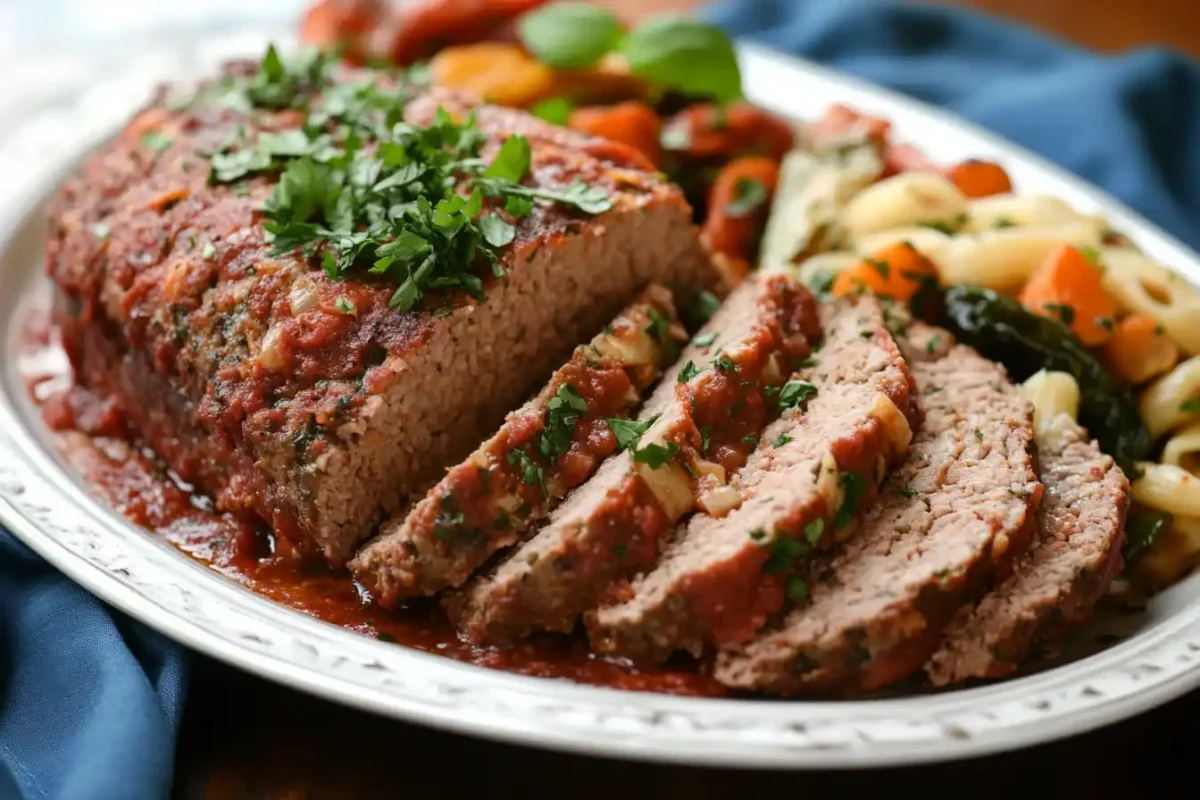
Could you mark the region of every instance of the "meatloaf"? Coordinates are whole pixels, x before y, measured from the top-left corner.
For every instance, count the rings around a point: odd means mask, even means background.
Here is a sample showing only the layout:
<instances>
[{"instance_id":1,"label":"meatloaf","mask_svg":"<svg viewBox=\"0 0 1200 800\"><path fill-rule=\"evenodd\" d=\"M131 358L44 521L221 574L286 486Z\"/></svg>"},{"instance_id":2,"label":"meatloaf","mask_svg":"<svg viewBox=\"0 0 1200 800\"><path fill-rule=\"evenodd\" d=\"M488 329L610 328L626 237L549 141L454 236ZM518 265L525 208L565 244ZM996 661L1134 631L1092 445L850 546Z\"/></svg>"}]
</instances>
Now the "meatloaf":
<instances>
[{"instance_id":1,"label":"meatloaf","mask_svg":"<svg viewBox=\"0 0 1200 800\"><path fill-rule=\"evenodd\" d=\"M408 514L384 524L380 536L362 549L349 564L356 577L385 608L393 608L402 599L461 585L493 552L517 542L571 490L592 475L599 463L615 451L617 442L606 418L621 418L642 401L642 391L657 380L688 337L677 319L670 291L654 284L588 344L579 347L538 395L508 416L499 431L449 472Z\"/></svg>"},{"instance_id":2,"label":"meatloaf","mask_svg":"<svg viewBox=\"0 0 1200 800\"><path fill-rule=\"evenodd\" d=\"M785 412L765 430L761 443L733 482L740 495L737 507L722 515L699 513L675 531L656 567L636 579L620 601L589 614L586 621L592 646L597 652L624 656L643 662L660 661L681 648L698 654L706 643L721 645L749 639L801 586L789 579L806 557L852 532L857 510L870 501L886 470L904 458L917 419L910 392L911 375L884 321L881 306L873 297L823 306L824 340L815 365L799 371L781 394Z\"/></svg>"},{"instance_id":3,"label":"meatloaf","mask_svg":"<svg viewBox=\"0 0 1200 800\"><path fill-rule=\"evenodd\" d=\"M658 536L697 503L718 502L727 476L743 465L770 413L767 398L810 350L809 339L818 333L815 303L809 291L789 276L767 278L752 277L737 289L693 341L639 414L640 425L626 437L627 448L601 465L600 470L553 513L547 525L490 573L471 583L447 605L463 633L474 642L507 642L536 628L554 631L571 631L581 613L601 603L617 583L654 563Z\"/></svg>"},{"instance_id":4,"label":"meatloaf","mask_svg":"<svg viewBox=\"0 0 1200 800\"><path fill-rule=\"evenodd\" d=\"M490 160L507 137L503 119L531 134L532 170L527 182L541 190L563 191L577 180L605 191L612 209L592 217L561 203L534 202L530 214L512 220L516 236L500 251L495 270L481 270L483 301L460 290L433 290L409 312L390 308L395 283L357 271L335 280L324 273L320 251L275 255L261 212L273 194L279 171L266 168L234 183L211 181L208 153L245 152L266 133L295 133L303 119L297 99L288 107L243 107L215 84L202 87L191 103L179 104L164 90L68 181L51 207L46 269L58 287L56 315L79 382L118 399L132 427L183 478L214 497L218 508L267 519L283 543L342 565L381 516L432 483L444 467L468 454L584 340L650 281L702 287L714 282L681 192L641 166L641 158L608 142L590 155L587 138L564 135L521 113L480 111L496 121L481 132L480 158ZM359 81L362 76L340 74L304 101ZM246 77L252 65L229 65L225 78ZM424 107L416 103L412 123L420 126Z\"/></svg>"},{"instance_id":5,"label":"meatloaf","mask_svg":"<svg viewBox=\"0 0 1200 800\"><path fill-rule=\"evenodd\" d=\"M1015 671L1036 645L1050 644L1067 625L1084 621L1122 567L1121 552L1129 486L1125 475L1069 415L1058 415L1049 428L1038 432L1039 476L1046 490L1038 516L1038 533L1030 549L1016 564L1013 574L975 605L962 608L946 629L941 645L925 667L931 682L940 686L973 678L1002 677Z\"/></svg>"},{"instance_id":6,"label":"meatloaf","mask_svg":"<svg viewBox=\"0 0 1200 800\"><path fill-rule=\"evenodd\" d=\"M1032 408L999 367L965 346L953 344L949 333L914 323L900 341L924 400L924 423L914 437L907 459L885 482L878 504L864 517L860 532L828 557L815 560L806 578L806 600L749 642L724 648L717 656L715 677L730 687L776 692L868 690L891 684L918 670L937 644L940 631L966 597L1029 543L1040 490L1032 462Z\"/></svg>"}]
</instances>

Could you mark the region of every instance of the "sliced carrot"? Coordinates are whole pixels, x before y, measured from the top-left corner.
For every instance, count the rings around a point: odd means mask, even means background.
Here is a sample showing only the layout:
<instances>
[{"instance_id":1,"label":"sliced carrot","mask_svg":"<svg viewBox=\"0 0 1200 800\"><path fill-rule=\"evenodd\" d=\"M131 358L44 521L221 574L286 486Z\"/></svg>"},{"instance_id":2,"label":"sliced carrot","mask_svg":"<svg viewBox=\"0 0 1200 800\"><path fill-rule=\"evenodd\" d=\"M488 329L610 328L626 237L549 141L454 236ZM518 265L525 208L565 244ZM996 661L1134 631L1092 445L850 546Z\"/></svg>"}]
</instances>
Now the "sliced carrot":
<instances>
[{"instance_id":1,"label":"sliced carrot","mask_svg":"<svg viewBox=\"0 0 1200 800\"><path fill-rule=\"evenodd\" d=\"M473 43L486 40L499 28L524 13L545 4L548 0L418 0L414 2L390 4L396 17L387 28L392 34L389 50L390 60L397 64L406 65L433 54L446 45Z\"/></svg>"},{"instance_id":2,"label":"sliced carrot","mask_svg":"<svg viewBox=\"0 0 1200 800\"><path fill-rule=\"evenodd\" d=\"M483 42L444 48L430 62L430 75L433 85L471 91L490 102L505 106L522 107L530 105L550 95L555 89L554 74L549 68L534 59L515 43L493 42Z\"/></svg>"},{"instance_id":3,"label":"sliced carrot","mask_svg":"<svg viewBox=\"0 0 1200 800\"><path fill-rule=\"evenodd\" d=\"M739 155L758 154L778 160L792 148L794 141L793 129L787 122L746 102L735 102L723 108L709 103L693 105L671 118L664 127L664 146L668 149L690 158L701 159L730 157Z\"/></svg>"},{"instance_id":4,"label":"sliced carrot","mask_svg":"<svg viewBox=\"0 0 1200 800\"><path fill-rule=\"evenodd\" d=\"M778 161L762 156L744 156L730 161L718 173L709 194L708 215L702 227L701 236L709 249L733 259L751 260L758 235L770 209L770 202L777 185L779 166Z\"/></svg>"},{"instance_id":5,"label":"sliced carrot","mask_svg":"<svg viewBox=\"0 0 1200 800\"><path fill-rule=\"evenodd\" d=\"M330 49L341 44L345 59L354 65L362 65L371 54L366 51L365 46L372 32L376 30L387 13L387 8L381 0L321 0L308 7L300 22L300 38L305 43L323 49Z\"/></svg>"},{"instance_id":6,"label":"sliced carrot","mask_svg":"<svg viewBox=\"0 0 1200 800\"><path fill-rule=\"evenodd\" d=\"M1135 312L1116 323L1112 338L1105 344L1102 353L1105 363L1113 374L1131 384L1138 385L1170 370L1177 363L1180 353L1178 348L1152 316Z\"/></svg>"},{"instance_id":7,"label":"sliced carrot","mask_svg":"<svg viewBox=\"0 0 1200 800\"><path fill-rule=\"evenodd\" d=\"M659 117L651 107L639 101L629 101L611 106L599 106L579 108L571 112L567 127L627 145L639 151L656 165L660 159L659 140L661 125Z\"/></svg>"},{"instance_id":8,"label":"sliced carrot","mask_svg":"<svg viewBox=\"0 0 1200 800\"><path fill-rule=\"evenodd\" d=\"M1058 319L1067 324L1078 339L1087 346L1097 346L1109 340L1113 334L1111 321L1116 317L1116 305L1104 289L1100 269L1081 250L1065 244L1053 252L1033 274L1020 293L1019 301L1034 313Z\"/></svg>"},{"instance_id":9,"label":"sliced carrot","mask_svg":"<svg viewBox=\"0 0 1200 800\"><path fill-rule=\"evenodd\" d=\"M922 286L937 279L936 268L932 261L922 254L910 242L899 242L883 249L856 265L838 274L831 287L831 293L835 296L842 297L866 292L908 302Z\"/></svg>"},{"instance_id":10,"label":"sliced carrot","mask_svg":"<svg viewBox=\"0 0 1200 800\"><path fill-rule=\"evenodd\" d=\"M958 164L947 171L947 177L963 194L970 198L979 198L999 194L1011 193L1013 187L1007 172L999 165L993 162L970 159Z\"/></svg>"}]
</instances>

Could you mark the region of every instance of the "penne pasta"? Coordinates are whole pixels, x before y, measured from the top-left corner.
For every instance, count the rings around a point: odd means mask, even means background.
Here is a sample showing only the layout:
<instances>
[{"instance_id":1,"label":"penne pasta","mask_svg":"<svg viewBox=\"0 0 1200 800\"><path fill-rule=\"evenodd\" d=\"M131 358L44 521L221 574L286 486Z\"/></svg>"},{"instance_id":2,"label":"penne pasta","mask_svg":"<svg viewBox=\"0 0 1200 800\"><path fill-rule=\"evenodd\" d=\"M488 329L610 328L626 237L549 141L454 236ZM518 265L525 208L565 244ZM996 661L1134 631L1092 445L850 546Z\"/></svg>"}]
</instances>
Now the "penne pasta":
<instances>
[{"instance_id":1,"label":"penne pasta","mask_svg":"<svg viewBox=\"0 0 1200 800\"><path fill-rule=\"evenodd\" d=\"M1105 247L1100 250L1101 263L1105 266L1104 284L1106 289L1124 312L1136 311L1149 315L1161 324L1169 337L1183 350L1190 355L1200 354L1200 293L1183 278L1139 253L1130 249Z\"/></svg>"},{"instance_id":2,"label":"penne pasta","mask_svg":"<svg viewBox=\"0 0 1200 800\"><path fill-rule=\"evenodd\" d=\"M1151 384L1143 393L1139 401L1140 413L1152 437L1156 438L1191 420L1200 420L1196 414L1184 409L1184 404L1200 396L1200 356L1195 356L1178 364L1169 372Z\"/></svg>"},{"instance_id":3,"label":"penne pasta","mask_svg":"<svg viewBox=\"0 0 1200 800\"><path fill-rule=\"evenodd\" d=\"M1062 200L1052 196L1003 194L969 201L967 208L968 217L962 231L976 233L996 229L1035 226L1049 227L1087 219Z\"/></svg>"},{"instance_id":4,"label":"penne pasta","mask_svg":"<svg viewBox=\"0 0 1200 800\"><path fill-rule=\"evenodd\" d=\"M1131 483L1131 495L1134 501L1146 507L1176 515L1200 516L1200 478L1175 465L1144 462L1139 464L1144 473Z\"/></svg>"},{"instance_id":5,"label":"penne pasta","mask_svg":"<svg viewBox=\"0 0 1200 800\"><path fill-rule=\"evenodd\" d=\"M959 225L967 210L966 198L947 178L932 172L910 172L897 175L878 182L862 190L847 203L842 214L842 223L853 238L893 228L933 223L951 225Z\"/></svg>"},{"instance_id":6,"label":"penne pasta","mask_svg":"<svg viewBox=\"0 0 1200 800\"><path fill-rule=\"evenodd\" d=\"M843 271L856 265L861 261L861 257L856 254L842 251L818 254L807 259L801 264L792 268L794 275L807 286L811 288L821 286Z\"/></svg>"},{"instance_id":7,"label":"penne pasta","mask_svg":"<svg viewBox=\"0 0 1200 800\"><path fill-rule=\"evenodd\" d=\"M1058 248L1065 244L1094 248L1100 245L1101 230L1093 221L1081 220L1057 226L998 229L976 234L954 236L939 263L943 283L970 283L1001 291L1015 290L1025 283L1036 268Z\"/></svg>"},{"instance_id":8,"label":"penne pasta","mask_svg":"<svg viewBox=\"0 0 1200 800\"><path fill-rule=\"evenodd\" d=\"M1200 474L1200 421L1181 429L1171 436L1164 447L1162 455L1162 463L1179 467L1195 474Z\"/></svg>"},{"instance_id":9,"label":"penne pasta","mask_svg":"<svg viewBox=\"0 0 1200 800\"><path fill-rule=\"evenodd\" d=\"M1034 407L1034 425L1037 438L1042 439L1051 434L1064 422L1074 422L1077 417L1080 398L1080 389L1074 377L1068 373L1042 369L1026 380L1021 386L1022 392Z\"/></svg>"},{"instance_id":10,"label":"penne pasta","mask_svg":"<svg viewBox=\"0 0 1200 800\"><path fill-rule=\"evenodd\" d=\"M907 242L936 264L940 264L953 240L951 236L937 229L923 226L902 226L884 230L857 238L853 243L854 249L863 256L872 256L888 247L901 242Z\"/></svg>"}]
</instances>

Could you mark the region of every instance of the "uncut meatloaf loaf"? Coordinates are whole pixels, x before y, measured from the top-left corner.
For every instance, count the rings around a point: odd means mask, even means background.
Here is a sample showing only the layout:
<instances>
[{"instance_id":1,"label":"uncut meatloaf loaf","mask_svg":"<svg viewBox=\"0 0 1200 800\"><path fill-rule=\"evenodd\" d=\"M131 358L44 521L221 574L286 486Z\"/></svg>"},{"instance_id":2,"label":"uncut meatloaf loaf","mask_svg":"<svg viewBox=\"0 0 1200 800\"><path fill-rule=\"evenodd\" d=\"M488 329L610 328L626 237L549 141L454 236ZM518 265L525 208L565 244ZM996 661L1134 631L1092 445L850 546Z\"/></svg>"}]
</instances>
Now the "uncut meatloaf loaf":
<instances>
[{"instance_id":1,"label":"uncut meatloaf loaf","mask_svg":"<svg viewBox=\"0 0 1200 800\"><path fill-rule=\"evenodd\" d=\"M653 284L588 344L579 346L538 395L508 416L498 432L447 473L408 514L385 522L378 537L363 547L349 564L355 575L384 608L393 608L406 597L433 594L447 587L458 587L494 552L524 539L529 531L562 501L565 495L591 476L600 462L615 451L618 444L607 420L624 418L642 399L644 390L661 376L665 365L674 359L687 336L677 319L671 292Z\"/></svg>"},{"instance_id":2,"label":"uncut meatloaf loaf","mask_svg":"<svg viewBox=\"0 0 1200 800\"><path fill-rule=\"evenodd\" d=\"M556 131L530 136L533 165L525 184L560 191L579 179L608 193L612 209L593 217L560 203L536 202L530 214L513 220L516 238L499 252L503 278L482 267L484 302L460 291L429 291L423 304L403 313L388 306L397 284L354 270L338 281L325 276L319 252L273 256L260 211L273 194L278 171L257 172L234 184L211 182L208 153L249 146L265 131L296 130L303 113L204 100L215 93L202 89L190 105L169 102L165 89L66 183L51 209L46 270L57 285L56 316L79 383L117 399L134 430L182 477L213 497L219 509L262 517L291 548L343 564L381 516L433 482L441 469L479 444L583 340L592 335L644 286L651 281L703 287L714 281L681 193L641 166L644 160L618 145ZM479 156L490 161L506 137L502 120L517 119L526 134L547 126L515 112L489 112ZM225 78L252 75L255 65L228 65ZM362 76L337 74L334 87ZM413 121L420 125L426 112L418 101Z\"/></svg>"},{"instance_id":3,"label":"uncut meatloaf loaf","mask_svg":"<svg viewBox=\"0 0 1200 800\"><path fill-rule=\"evenodd\" d=\"M940 632L964 600L971 600L989 577L1003 571L1026 548L1034 530L1034 514L1041 492L1033 466L1033 430L1030 406L1000 367L936 328L914 323L899 340L922 396L925 414L904 463L884 481L877 504L865 515L859 533L828 556L815 560L805 577L806 594L789 613L748 642L726 648L718 654L713 675L730 687L779 693L865 691L891 684L918 670L938 644Z\"/></svg>"}]
</instances>

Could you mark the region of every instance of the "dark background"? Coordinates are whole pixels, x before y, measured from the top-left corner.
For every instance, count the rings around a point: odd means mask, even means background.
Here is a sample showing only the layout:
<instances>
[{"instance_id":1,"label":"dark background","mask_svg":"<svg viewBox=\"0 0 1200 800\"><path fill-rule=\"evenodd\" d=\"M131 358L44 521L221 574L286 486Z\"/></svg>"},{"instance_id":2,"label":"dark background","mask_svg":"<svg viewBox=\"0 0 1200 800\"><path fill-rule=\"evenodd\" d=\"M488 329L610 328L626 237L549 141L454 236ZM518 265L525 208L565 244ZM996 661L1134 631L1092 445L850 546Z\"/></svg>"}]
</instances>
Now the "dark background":
<instances>
[{"instance_id":1,"label":"dark background","mask_svg":"<svg viewBox=\"0 0 1200 800\"><path fill-rule=\"evenodd\" d=\"M554 754L451 735L364 715L259 680L203 659L196 670L179 745L176 794L181 798L303 800L326 798L509 796L564 796L572 800L627 798L800 798L826 792L851 796L978 796L1137 797L1166 788L1166 796L1196 796L1195 776L1200 755L1200 692L1118 726L1050 745L949 765L851 773L771 773L644 765ZM1097 50L1118 51L1144 44L1166 45L1200 57L1200 0L957 0L956 4L978 8L1021 21ZM696 0L609 0L625 16L696 6Z\"/></svg>"}]
</instances>

